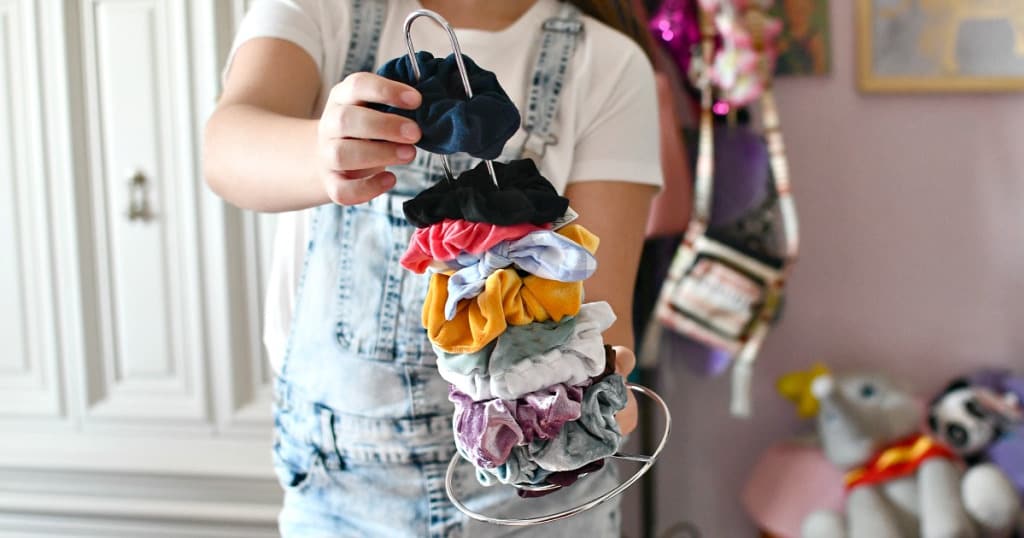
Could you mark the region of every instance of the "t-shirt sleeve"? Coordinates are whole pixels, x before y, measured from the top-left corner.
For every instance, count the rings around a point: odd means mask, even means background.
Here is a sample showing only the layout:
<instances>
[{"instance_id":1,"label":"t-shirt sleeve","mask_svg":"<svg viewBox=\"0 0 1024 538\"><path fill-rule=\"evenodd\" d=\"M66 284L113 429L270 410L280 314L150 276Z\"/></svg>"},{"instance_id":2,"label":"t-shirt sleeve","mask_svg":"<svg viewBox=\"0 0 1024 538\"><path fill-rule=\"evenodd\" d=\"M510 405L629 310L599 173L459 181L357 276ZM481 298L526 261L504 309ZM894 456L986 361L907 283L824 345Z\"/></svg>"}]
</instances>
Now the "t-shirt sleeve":
<instances>
[{"instance_id":1,"label":"t-shirt sleeve","mask_svg":"<svg viewBox=\"0 0 1024 538\"><path fill-rule=\"evenodd\" d=\"M590 67L577 94L581 102L578 111L577 136L569 182L593 180L614 180L661 186L663 181L660 159L660 146L656 89L653 69L642 49L626 37L615 33L612 38L586 48L582 53L594 55L582 64Z\"/></svg>"},{"instance_id":2,"label":"t-shirt sleeve","mask_svg":"<svg viewBox=\"0 0 1024 538\"><path fill-rule=\"evenodd\" d=\"M319 3L315 0L255 0L250 7L240 24L222 74L226 77L235 54L240 46L247 41L256 38L275 38L292 42L307 52L317 65L318 71L322 72L324 60L324 50Z\"/></svg>"}]
</instances>

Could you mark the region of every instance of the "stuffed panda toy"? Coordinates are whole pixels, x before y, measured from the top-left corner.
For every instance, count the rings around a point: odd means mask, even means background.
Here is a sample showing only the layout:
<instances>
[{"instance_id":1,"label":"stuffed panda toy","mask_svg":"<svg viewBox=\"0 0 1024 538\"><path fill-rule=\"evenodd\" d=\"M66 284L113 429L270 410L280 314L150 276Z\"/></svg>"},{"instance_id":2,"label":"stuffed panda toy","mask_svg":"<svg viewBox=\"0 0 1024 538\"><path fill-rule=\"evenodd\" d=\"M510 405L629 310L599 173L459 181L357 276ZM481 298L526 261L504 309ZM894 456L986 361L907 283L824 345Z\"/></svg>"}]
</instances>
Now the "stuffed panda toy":
<instances>
[{"instance_id":1,"label":"stuffed panda toy","mask_svg":"<svg viewBox=\"0 0 1024 538\"><path fill-rule=\"evenodd\" d=\"M1008 418L1004 414L1006 409L1012 409L1017 406L1009 394L1003 397L993 393L987 388L971 384L967 378L958 378L950 383L931 403L928 419L928 425L933 435L968 461L979 456L982 452L1003 435L1008 424Z\"/></svg>"},{"instance_id":2,"label":"stuffed panda toy","mask_svg":"<svg viewBox=\"0 0 1024 538\"><path fill-rule=\"evenodd\" d=\"M994 463L1008 476L1024 499L1024 377L1015 376L1005 371L982 371L969 377L954 380L931 403L928 418L929 427L934 437L961 455L969 465L984 462Z\"/></svg>"}]
</instances>

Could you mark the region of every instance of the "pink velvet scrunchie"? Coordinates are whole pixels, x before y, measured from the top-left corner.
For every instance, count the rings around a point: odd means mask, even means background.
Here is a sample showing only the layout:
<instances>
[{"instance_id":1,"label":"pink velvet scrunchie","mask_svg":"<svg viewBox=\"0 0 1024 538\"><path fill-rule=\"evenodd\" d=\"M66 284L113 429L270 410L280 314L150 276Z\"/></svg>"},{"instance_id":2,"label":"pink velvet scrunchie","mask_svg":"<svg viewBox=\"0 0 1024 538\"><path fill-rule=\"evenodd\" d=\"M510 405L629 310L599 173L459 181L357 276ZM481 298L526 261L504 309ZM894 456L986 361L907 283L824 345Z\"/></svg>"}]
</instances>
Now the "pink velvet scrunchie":
<instances>
[{"instance_id":1,"label":"pink velvet scrunchie","mask_svg":"<svg viewBox=\"0 0 1024 538\"><path fill-rule=\"evenodd\" d=\"M418 228L414 231L408 248L400 260L401 265L407 269L416 273L424 273L433 261L444 261L453 260L461 253L482 254L501 242L519 239L531 232L548 229L550 225L539 226L531 223L525 223L507 226L499 226L488 223L474 222L458 219L446 219L438 223L424 228Z\"/></svg>"}]
</instances>

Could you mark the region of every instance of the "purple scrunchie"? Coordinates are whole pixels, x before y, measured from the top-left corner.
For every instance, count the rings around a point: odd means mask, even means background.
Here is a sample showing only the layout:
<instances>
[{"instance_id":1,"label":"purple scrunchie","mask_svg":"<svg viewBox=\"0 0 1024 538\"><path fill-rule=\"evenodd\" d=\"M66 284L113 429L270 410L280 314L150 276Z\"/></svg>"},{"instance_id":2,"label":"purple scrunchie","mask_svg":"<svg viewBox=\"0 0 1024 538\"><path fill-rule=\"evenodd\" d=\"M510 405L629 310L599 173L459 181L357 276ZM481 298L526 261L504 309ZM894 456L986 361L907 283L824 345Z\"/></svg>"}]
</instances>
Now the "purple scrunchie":
<instances>
[{"instance_id":1,"label":"purple scrunchie","mask_svg":"<svg viewBox=\"0 0 1024 538\"><path fill-rule=\"evenodd\" d=\"M566 423L580 418L585 385L558 384L526 395L516 400L495 399L477 402L453 386L450 390L449 399L455 404L454 423L456 444L476 467L493 468L505 463L514 446L528 444L536 439L545 440L554 438Z\"/></svg>"}]
</instances>

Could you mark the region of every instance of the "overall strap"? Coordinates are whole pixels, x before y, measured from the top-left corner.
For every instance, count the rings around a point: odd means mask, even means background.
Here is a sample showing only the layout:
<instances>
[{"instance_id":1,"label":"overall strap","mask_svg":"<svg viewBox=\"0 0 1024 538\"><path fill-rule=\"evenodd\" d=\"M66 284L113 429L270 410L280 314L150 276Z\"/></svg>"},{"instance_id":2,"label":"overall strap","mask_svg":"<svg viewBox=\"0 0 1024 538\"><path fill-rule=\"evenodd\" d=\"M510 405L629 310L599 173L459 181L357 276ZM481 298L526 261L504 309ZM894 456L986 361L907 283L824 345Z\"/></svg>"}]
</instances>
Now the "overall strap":
<instances>
[{"instance_id":1,"label":"overall strap","mask_svg":"<svg viewBox=\"0 0 1024 538\"><path fill-rule=\"evenodd\" d=\"M577 45L584 29L578 8L563 1L559 14L543 22L541 40L529 89L523 125L527 135L522 148L522 156L539 160L544 154L547 145L557 144L556 130L560 96L564 85L564 80Z\"/></svg>"},{"instance_id":2,"label":"overall strap","mask_svg":"<svg viewBox=\"0 0 1024 538\"><path fill-rule=\"evenodd\" d=\"M343 70L342 78L352 73L363 71L374 71L379 40L387 11L387 0L350 0L350 35L348 51Z\"/></svg>"}]
</instances>

